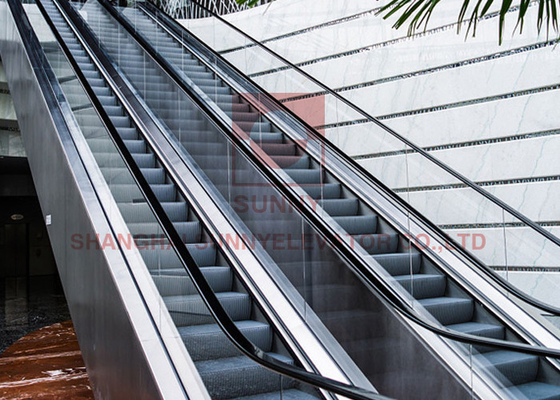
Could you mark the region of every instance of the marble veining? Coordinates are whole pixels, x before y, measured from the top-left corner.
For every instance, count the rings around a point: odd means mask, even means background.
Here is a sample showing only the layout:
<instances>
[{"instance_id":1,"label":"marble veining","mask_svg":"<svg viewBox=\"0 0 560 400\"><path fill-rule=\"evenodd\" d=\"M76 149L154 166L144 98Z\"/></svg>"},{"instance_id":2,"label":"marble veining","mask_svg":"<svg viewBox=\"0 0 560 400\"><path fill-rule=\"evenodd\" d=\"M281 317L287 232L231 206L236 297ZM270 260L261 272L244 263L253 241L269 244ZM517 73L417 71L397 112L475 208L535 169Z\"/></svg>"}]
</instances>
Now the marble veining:
<instances>
[{"instance_id":1,"label":"marble veining","mask_svg":"<svg viewBox=\"0 0 560 400\"><path fill-rule=\"evenodd\" d=\"M31 333L20 339L6 350L0 357L0 396L4 399L50 398L57 399L94 399L93 394L71 320L47 326Z\"/></svg>"}]
</instances>

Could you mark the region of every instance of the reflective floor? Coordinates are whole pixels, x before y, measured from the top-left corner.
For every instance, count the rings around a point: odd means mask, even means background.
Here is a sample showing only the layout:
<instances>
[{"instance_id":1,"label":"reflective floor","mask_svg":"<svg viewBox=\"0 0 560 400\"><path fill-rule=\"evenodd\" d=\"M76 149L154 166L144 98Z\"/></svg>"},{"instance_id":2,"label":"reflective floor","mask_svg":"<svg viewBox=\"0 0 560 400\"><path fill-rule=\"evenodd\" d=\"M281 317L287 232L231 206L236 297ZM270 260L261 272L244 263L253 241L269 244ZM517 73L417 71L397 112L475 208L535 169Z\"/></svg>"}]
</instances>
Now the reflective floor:
<instances>
[{"instance_id":1,"label":"reflective floor","mask_svg":"<svg viewBox=\"0 0 560 400\"><path fill-rule=\"evenodd\" d=\"M23 399L62 399L89 400L94 398L86 370L71 321L68 321L47 326L27 335L8 348L0 357L0 398L16 400Z\"/></svg>"},{"instance_id":2,"label":"reflective floor","mask_svg":"<svg viewBox=\"0 0 560 400\"><path fill-rule=\"evenodd\" d=\"M58 276L54 275L47 276L12 278L0 278L0 353L4 352L8 347L20 338L42 327L71 319L64 295Z\"/></svg>"}]
</instances>

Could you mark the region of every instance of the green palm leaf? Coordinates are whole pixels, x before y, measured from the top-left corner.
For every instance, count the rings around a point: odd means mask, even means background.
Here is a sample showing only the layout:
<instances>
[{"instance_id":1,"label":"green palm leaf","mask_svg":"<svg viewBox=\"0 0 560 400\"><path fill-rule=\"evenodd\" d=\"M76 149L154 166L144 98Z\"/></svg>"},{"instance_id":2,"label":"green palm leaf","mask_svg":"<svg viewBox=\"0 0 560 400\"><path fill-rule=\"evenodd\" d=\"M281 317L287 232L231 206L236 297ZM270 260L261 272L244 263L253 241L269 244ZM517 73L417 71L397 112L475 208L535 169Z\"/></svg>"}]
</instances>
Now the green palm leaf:
<instances>
[{"instance_id":1,"label":"green palm leaf","mask_svg":"<svg viewBox=\"0 0 560 400\"><path fill-rule=\"evenodd\" d=\"M397 29L408 23L408 36L421 29L425 30L435 8L442 0L392 0L378 11L385 19L399 15L392 27ZM498 40L501 45L504 33L506 14L511 11L515 11L515 7L518 9L518 18L514 31L518 29L521 34L523 30L523 24L527 11L531 5L538 5L537 20L537 29L540 34L544 25L548 36L552 28L558 35L558 9L560 0L520 0L520 4L512 8L512 0L502 0L499 15ZM458 17L458 33L464 22L468 22L467 29L467 35L471 32L475 36L477 23L480 19L489 14L494 0L463 0ZM257 4L259 0L236 0L238 5L247 4L251 7ZM470 8L473 8L468 17L467 13Z\"/></svg>"}]
</instances>

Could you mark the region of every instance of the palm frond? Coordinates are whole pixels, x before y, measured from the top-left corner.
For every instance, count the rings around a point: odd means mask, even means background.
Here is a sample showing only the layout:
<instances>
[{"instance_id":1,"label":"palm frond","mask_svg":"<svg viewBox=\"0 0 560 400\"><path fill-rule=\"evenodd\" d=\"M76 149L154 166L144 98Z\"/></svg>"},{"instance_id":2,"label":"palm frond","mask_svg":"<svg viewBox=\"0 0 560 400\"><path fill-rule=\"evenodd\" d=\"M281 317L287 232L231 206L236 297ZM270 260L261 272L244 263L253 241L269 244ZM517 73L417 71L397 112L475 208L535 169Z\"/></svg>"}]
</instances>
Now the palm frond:
<instances>
[{"instance_id":1,"label":"palm frond","mask_svg":"<svg viewBox=\"0 0 560 400\"><path fill-rule=\"evenodd\" d=\"M545 24L548 36L552 28L557 35L559 33L558 16L558 9L560 0L520 0L520 5L512 7L513 0L503 0L498 15L499 19L498 32L498 42L502 44L506 22L506 17L508 13L518 10L517 23L512 32L518 31L521 35L528 9L533 5L538 5L537 18L537 30L539 34ZM393 25L396 30L408 23L408 35L410 36L421 30L425 31L434 10L441 0L392 0L376 13L382 15L385 20L397 15L399 15ZM467 24L466 36L471 32L475 36L478 21L491 14L490 9L495 0L463 0L457 19L457 30L459 34L462 27ZM238 5L246 4L251 7L257 4L260 0L235 0ZM468 12L471 7L472 9L467 17Z\"/></svg>"},{"instance_id":2,"label":"palm frond","mask_svg":"<svg viewBox=\"0 0 560 400\"><path fill-rule=\"evenodd\" d=\"M250 7L251 7L255 6L258 2L260 0L236 0L236 2L238 5L242 5L246 4Z\"/></svg>"},{"instance_id":3,"label":"palm frond","mask_svg":"<svg viewBox=\"0 0 560 400\"><path fill-rule=\"evenodd\" d=\"M523 24L529 7L538 4L537 21L537 29L539 34L545 24L547 31L547 36L552 28L558 35L559 31L558 22L558 0L520 0L519 6L512 6L513 0L502 0L501 6L498 13L499 20L498 29L498 40L501 45L504 35L507 13L518 11L517 25L513 29L523 33ZM398 15L393 27L397 29L408 23L408 34L412 35L420 29L426 30L434 9L441 0L392 0L378 11L385 20ZM464 24L467 24L467 36L471 31L474 37L476 33L477 22L482 18L491 14L490 8L494 4L494 0L463 0L457 19L457 28L459 33Z\"/></svg>"}]
</instances>

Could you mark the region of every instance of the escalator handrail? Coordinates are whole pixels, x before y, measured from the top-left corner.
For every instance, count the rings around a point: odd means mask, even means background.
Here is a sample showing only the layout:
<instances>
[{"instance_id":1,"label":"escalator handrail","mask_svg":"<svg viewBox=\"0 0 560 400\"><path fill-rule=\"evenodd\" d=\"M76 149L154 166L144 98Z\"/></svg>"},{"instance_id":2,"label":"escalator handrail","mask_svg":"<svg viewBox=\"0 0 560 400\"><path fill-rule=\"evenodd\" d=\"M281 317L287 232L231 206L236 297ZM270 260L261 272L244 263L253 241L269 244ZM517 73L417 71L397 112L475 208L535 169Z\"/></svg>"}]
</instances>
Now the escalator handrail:
<instances>
[{"instance_id":1,"label":"escalator handrail","mask_svg":"<svg viewBox=\"0 0 560 400\"><path fill-rule=\"evenodd\" d=\"M189 275L198 292L218 325L232 343L246 355L259 364L273 371L305 383L352 399L368 400L389 400L389 398L367 390L333 380L278 361L256 346L245 337L229 316L184 243L140 169L97 96L81 70L72 53L57 30L54 23L39 0L37 4L42 14L56 38L67 59L119 153L135 181L162 230L173 247L182 265ZM74 8L65 0L53 3L58 5L80 30L80 24L75 24L77 15ZM98 49L94 46L92 52L97 53Z\"/></svg>"},{"instance_id":2,"label":"escalator handrail","mask_svg":"<svg viewBox=\"0 0 560 400\"><path fill-rule=\"evenodd\" d=\"M232 127L224 123L222 119L208 106L203 98L189 87L179 76L178 70L156 51L142 34L133 27L131 23L106 0L97 0L108 12L143 48L150 57L155 60L168 76L183 92L189 96L223 132L229 136L234 145L258 170L265 177L283 194L294 210L298 212L311 227L321 234L328 246L338 253L350 268L367 283L368 287L376 293L394 309L406 318L420 326L438 335L457 341L473 345L491 346L501 350L514 351L539 356L555 358L560 358L560 349L552 349L541 346L495 339L457 332L426 321L425 317L417 314L413 307L393 291L387 283L371 271L368 264L346 244L342 242L333 229L324 223L322 219L304 205L300 197L274 171L262 166L267 164L260 156L247 149L242 138L232 133Z\"/></svg>"},{"instance_id":3,"label":"escalator handrail","mask_svg":"<svg viewBox=\"0 0 560 400\"><path fill-rule=\"evenodd\" d=\"M426 218L363 167L332 143L323 135L318 134L315 129L290 110L280 101L271 95L245 74L215 51L210 48L201 40L149 0L143 3L138 3L138 7L147 11L157 13L158 17L155 21L161 24L163 20L166 25L176 33L180 30L185 30L189 36L194 38L230 69L244 79L255 88L257 93L266 97L269 102L302 125L309 132L313 135L313 139L325 144L338 158L352 169L357 171L368 181L372 181L382 189L386 195L406 209L419 220L443 238L453 244L453 250L459 252L470 261L488 277L500 286L521 300L535 307L554 315L560 316L560 308L550 305L527 294L496 273L477 257L460 245L433 222ZM333 90L278 54L213 12L203 6L199 5L218 19L246 37L275 57L288 64L316 84L322 87L331 94L368 118L422 155L428 158L442 168L451 173L470 187L476 189L479 194L514 216L540 235L560 246L560 239L527 217L448 166L432 156L428 152L409 141L384 124L337 93ZM189 0L196 4L199 4L194 0ZM182 35L178 35L177 39Z\"/></svg>"}]
</instances>

